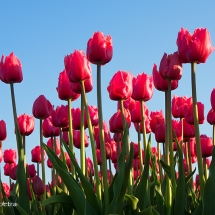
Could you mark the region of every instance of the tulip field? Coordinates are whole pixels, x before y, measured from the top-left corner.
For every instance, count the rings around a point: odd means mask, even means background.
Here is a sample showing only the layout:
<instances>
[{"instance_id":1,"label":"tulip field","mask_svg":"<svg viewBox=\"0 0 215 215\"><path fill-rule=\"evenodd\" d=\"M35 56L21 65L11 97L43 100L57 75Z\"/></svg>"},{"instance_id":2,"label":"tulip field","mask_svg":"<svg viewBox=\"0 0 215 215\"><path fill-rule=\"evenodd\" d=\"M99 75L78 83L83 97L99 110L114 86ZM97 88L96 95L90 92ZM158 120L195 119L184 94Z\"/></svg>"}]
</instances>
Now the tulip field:
<instances>
[{"instance_id":1,"label":"tulip field","mask_svg":"<svg viewBox=\"0 0 215 215\"><path fill-rule=\"evenodd\" d=\"M32 106L32 114L17 114L15 86L23 82L22 64L17 55L13 52L7 56L2 55L0 66L0 76L1 84L7 84L10 91L13 118L16 140L16 147L2 151L2 147L9 134L7 130L7 122L0 120L0 160L4 162L2 174L8 178L8 182L1 181L0 192L0 214L19 214L23 215L34 214L50 215L54 214L89 215L106 215L110 214L129 215L185 215L192 214L211 215L215 213L215 190L214 186L215 176L215 87L210 94L211 110L204 117L204 104L198 101L196 76L199 64L206 64L208 59L215 49L207 28L196 28L192 34L187 28L180 28L176 38L177 50L170 54L164 53L158 65L154 64L151 75L143 72L136 76L131 73L120 69L113 75L107 87L109 98L116 103L116 111L110 118L108 123L104 119L102 96L102 69L111 62L114 53L113 42L114 38L99 31L95 32L87 42L86 53L82 50L76 50L70 54L65 54L63 63L65 68L59 74L56 90L59 99L67 103L54 107L43 93L37 97ZM182 77L182 70L185 63L190 65L192 97L172 95L172 91L180 87L179 82ZM39 144L31 149L31 163L26 162L26 144L28 136L34 131L36 123L39 128ZM166 104L164 110L150 111L146 103L151 100L155 91L161 91ZM212 137L200 133L199 127L206 120L212 126ZM93 90L93 82L96 83L96 95L97 105L88 105L88 94ZM134 126L138 141L134 143L131 138L131 125ZM96 67L96 80L93 80L91 64ZM92 157L86 156L86 147L90 148ZM80 106L76 108L72 105L79 98ZM80 154L79 158L75 153L76 149ZM43 140L48 137L47 143Z\"/></svg>"}]
</instances>

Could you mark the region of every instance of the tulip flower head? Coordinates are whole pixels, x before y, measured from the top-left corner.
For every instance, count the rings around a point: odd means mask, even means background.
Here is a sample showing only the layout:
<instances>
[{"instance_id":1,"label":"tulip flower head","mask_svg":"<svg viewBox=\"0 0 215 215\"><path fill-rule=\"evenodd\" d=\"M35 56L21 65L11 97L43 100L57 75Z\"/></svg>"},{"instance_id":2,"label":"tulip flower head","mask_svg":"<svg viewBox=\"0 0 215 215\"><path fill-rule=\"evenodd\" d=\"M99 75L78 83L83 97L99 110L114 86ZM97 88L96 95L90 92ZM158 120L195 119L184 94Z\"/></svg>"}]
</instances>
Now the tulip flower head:
<instances>
[{"instance_id":1,"label":"tulip flower head","mask_svg":"<svg viewBox=\"0 0 215 215\"><path fill-rule=\"evenodd\" d=\"M6 138L7 137L6 124L4 120L0 120L0 141L4 141Z\"/></svg>"},{"instance_id":2,"label":"tulip flower head","mask_svg":"<svg viewBox=\"0 0 215 215\"><path fill-rule=\"evenodd\" d=\"M41 153L40 146L37 146L31 150L31 154L32 156L31 161L37 163L41 163ZM46 157L46 153L44 149L44 161Z\"/></svg>"},{"instance_id":3,"label":"tulip flower head","mask_svg":"<svg viewBox=\"0 0 215 215\"><path fill-rule=\"evenodd\" d=\"M52 116L49 116L49 117L43 120L42 125L42 132L44 137L49 138L47 137L52 137L59 136L60 132L60 129L59 128L54 126L52 122Z\"/></svg>"},{"instance_id":4,"label":"tulip flower head","mask_svg":"<svg viewBox=\"0 0 215 215\"><path fill-rule=\"evenodd\" d=\"M209 31L205 28L197 28L192 35L187 29L181 28L179 32L178 31L178 35L176 43L178 47L178 53L183 63L190 63L194 62L199 63L205 63L210 54L215 50L215 49L212 45Z\"/></svg>"},{"instance_id":5,"label":"tulip flower head","mask_svg":"<svg viewBox=\"0 0 215 215\"><path fill-rule=\"evenodd\" d=\"M109 62L112 58L113 53L112 40L111 36L106 36L101 32L95 32L92 38L90 38L87 44L87 52L86 50L87 57L90 62L94 64L99 64L103 65Z\"/></svg>"},{"instance_id":6,"label":"tulip flower head","mask_svg":"<svg viewBox=\"0 0 215 215\"><path fill-rule=\"evenodd\" d=\"M32 188L35 194L39 196L44 194L43 193L45 192L45 186L43 182L39 176L35 176L33 179Z\"/></svg>"},{"instance_id":7,"label":"tulip flower head","mask_svg":"<svg viewBox=\"0 0 215 215\"><path fill-rule=\"evenodd\" d=\"M23 114L17 117L18 127L20 131L21 135L26 136L28 136L33 132L34 128L34 117L26 114Z\"/></svg>"},{"instance_id":8,"label":"tulip flower head","mask_svg":"<svg viewBox=\"0 0 215 215\"><path fill-rule=\"evenodd\" d=\"M13 52L11 54L4 59L4 58L3 54L1 59L0 66L0 79L1 81L7 84L14 83L18 83L22 82L23 78L22 71L22 66L20 60L15 56Z\"/></svg>"},{"instance_id":9,"label":"tulip flower head","mask_svg":"<svg viewBox=\"0 0 215 215\"><path fill-rule=\"evenodd\" d=\"M16 157L17 159L16 150L12 149L6 149L4 152L3 158L5 163L16 163Z\"/></svg>"}]
</instances>

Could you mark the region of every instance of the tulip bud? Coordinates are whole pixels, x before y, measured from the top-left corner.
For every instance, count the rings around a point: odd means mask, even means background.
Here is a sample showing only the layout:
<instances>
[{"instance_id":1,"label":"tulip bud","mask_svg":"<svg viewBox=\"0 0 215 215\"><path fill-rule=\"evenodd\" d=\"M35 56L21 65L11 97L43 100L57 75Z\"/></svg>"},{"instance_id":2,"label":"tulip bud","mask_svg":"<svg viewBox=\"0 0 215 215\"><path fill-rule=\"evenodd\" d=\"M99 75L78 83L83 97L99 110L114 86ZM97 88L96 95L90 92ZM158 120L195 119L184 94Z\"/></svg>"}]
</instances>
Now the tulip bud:
<instances>
[{"instance_id":1,"label":"tulip bud","mask_svg":"<svg viewBox=\"0 0 215 215\"><path fill-rule=\"evenodd\" d=\"M4 141L5 140L7 136L6 128L6 124L3 119L2 121L1 119L0 124L0 141Z\"/></svg>"},{"instance_id":2,"label":"tulip bud","mask_svg":"<svg viewBox=\"0 0 215 215\"><path fill-rule=\"evenodd\" d=\"M43 182L40 177L36 176L33 178L33 180L32 187L35 194L39 196L44 194L45 188L45 186Z\"/></svg>"},{"instance_id":3,"label":"tulip bud","mask_svg":"<svg viewBox=\"0 0 215 215\"><path fill-rule=\"evenodd\" d=\"M5 163L15 163L16 161L16 151L13 149L8 149L10 150L6 149L4 152L3 158Z\"/></svg>"}]
</instances>

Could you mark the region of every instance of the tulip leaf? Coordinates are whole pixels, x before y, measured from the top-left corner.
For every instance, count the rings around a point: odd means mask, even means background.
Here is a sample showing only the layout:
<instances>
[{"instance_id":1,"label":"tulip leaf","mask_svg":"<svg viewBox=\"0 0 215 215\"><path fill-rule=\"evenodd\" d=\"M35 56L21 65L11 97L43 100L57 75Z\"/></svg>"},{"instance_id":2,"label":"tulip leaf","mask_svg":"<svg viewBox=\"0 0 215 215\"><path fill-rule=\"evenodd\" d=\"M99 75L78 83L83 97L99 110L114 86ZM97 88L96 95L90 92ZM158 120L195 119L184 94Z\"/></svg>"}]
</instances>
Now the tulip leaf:
<instances>
[{"instance_id":1,"label":"tulip leaf","mask_svg":"<svg viewBox=\"0 0 215 215\"><path fill-rule=\"evenodd\" d=\"M138 204L138 208L141 210L145 209L146 205L147 207L148 193L148 181L149 173L150 155L151 147L150 149L151 138L151 134L149 137L149 140L147 146L145 157L145 162L144 169L142 173L140 181L135 191L135 195L139 200Z\"/></svg>"},{"instance_id":2,"label":"tulip leaf","mask_svg":"<svg viewBox=\"0 0 215 215\"><path fill-rule=\"evenodd\" d=\"M77 163L77 162L74 156L69 148L66 143L62 140L64 146L68 153L70 158L81 181L86 197L87 200L93 209L96 213L97 215L101 214L101 209L99 205L98 200L96 196L93 188L89 181L87 179L82 172L82 171Z\"/></svg>"},{"instance_id":3,"label":"tulip leaf","mask_svg":"<svg viewBox=\"0 0 215 215\"><path fill-rule=\"evenodd\" d=\"M17 208L22 215L28 215L30 214L26 212L23 208L18 205L17 204ZM3 215L5 215L4 213Z\"/></svg>"},{"instance_id":4,"label":"tulip leaf","mask_svg":"<svg viewBox=\"0 0 215 215\"><path fill-rule=\"evenodd\" d=\"M49 158L54 166L56 170L61 177L68 189L74 203L76 205L77 213L85 215L86 213L86 206L87 202L83 192L79 186L77 184L71 175L67 172L67 168L66 166L57 156L49 147L44 144L43 143L44 150L45 148L47 155L48 153Z\"/></svg>"},{"instance_id":5,"label":"tulip leaf","mask_svg":"<svg viewBox=\"0 0 215 215\"><path fill-rule=\"evenodd\" d=\"M138 201L139 201L136 197L131 195L125 194L124 198L127 202L131 209L132 210L136 210Z\"/></svg>"},{"instance_id":6,"label":"tulip leaf","mask_svg":"<svg viewBox=\"0 0 215 215\"><path fill-rule=\"evenodd\" d=\"M196 170L196 166L195 169L190 173L189 174L185 179L186 185L188 183L194 174Z\"/></svg>"},{"instance_id":7,"label":"tulip leaf","mask_svg":"<svg viewBox=\"0 0 215 215\"><path fill-rule=\"evenodd\" d=\"M162 167L166 173L166 174L171 181L171 173L170 166L166 164L163 160L160 160L160 164L161 162Z\"/></svg>"},{"instance_id":8,"label":"tulip leaf","mask_svg":"<svg viewBox=\"0 0 215 215\"><path fill-rule=\"evenodd\" d=\"M142 211L137 213L137 215L161 215L151 206L147 208Z\"/></svg>"},{"instance_id":9,"label":"tulip leaf","mask_svg":"<svg viewBox=\"0 0 215 215\"><path fill-rule=\"evenodd\" d=\"M157 208L156 206L157 211L161 214L159 215L164 215L164 211L165 201L164 196L162 195L160 186L156 186L155 189L156 196Z\"/></svg>"},{"instance_id":10,"label":"tulip leaf","mask_svg":"<svg viewBox=\"0 0 215 215\"><path fill-rule=\"evenodd\" d=\"M203 214L206 215L214 215L215 213L215 185L214 187L215 179L215 147L213 147L212 158L209 170L209 176L206 182L204 191L202 203L203 203Z\"/></svg>"},{"instance_id":11,"label":"tulip leaf","mask_svg":"<svg viewBox=\"0 0 215 215\"><path fill-rule=\"evenodd\" d=\"M185 180L184 169L183 158L183 154L181 148L177 142L178 153L179 159L179 176L177 182L176 194L175 199L174 211L176 215L177 214L184 215L185 209L185 200L186 202L185 195Z\"/></svg>"},{"instance_id":12,"label":"tulip leaf","mask_svg":"<svg viewBox=\"0 0 215 215\"><path fill-rule=\"evenodd\" d=\"M49 204L53 204L60 203L69 205L71 208L75 208L74 203L73 205L73 200L71 196L65 194L61 194L59 195L55 195L48 198L44 201L43 202L43 206L45 206Z\"/></svg>"}]
</instances>

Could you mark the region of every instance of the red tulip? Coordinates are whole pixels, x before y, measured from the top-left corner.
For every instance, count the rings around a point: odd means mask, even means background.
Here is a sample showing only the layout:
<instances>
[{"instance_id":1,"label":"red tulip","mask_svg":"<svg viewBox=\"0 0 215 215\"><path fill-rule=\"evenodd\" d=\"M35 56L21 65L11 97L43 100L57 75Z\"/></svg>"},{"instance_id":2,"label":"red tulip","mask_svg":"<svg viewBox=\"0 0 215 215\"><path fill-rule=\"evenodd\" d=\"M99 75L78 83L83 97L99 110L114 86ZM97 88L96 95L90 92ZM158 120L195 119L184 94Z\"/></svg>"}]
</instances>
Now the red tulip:
<instances>
[{"instance_id":1,"label":"red tulip","mask_svg":"<svg viewBox=\"0 0 215 215\"><path fill-rule=\"evenodd\" d=\"M32 156L31 161L37 163L41 163L41 155L40 146L37 146L31 150L31 154ZM44 161L46 157L46 153L44 149Z\"/></svg>"},{"instance_id":2,"label":"red tulip","mask_svg":"<svg viewBox=\"0 0 215 215\"><path fill-rule=\"evenodd\" d=\"M49 117L43 120L42 126L42 130L43 136L47 138L50 137L59 136L60 132L60 129L59 128L54 126L52 122L52 118L50 115Z\"/></svg>"},{"instance_id":3,"label":"red tulip","mask_svg":"<svg viewBox=\"0 0 215 215\"><path fill-rule=\"evenodd\" d=\"M59 138L56 138L56 142L55 149L57 155L61 154L60 153L60 143L58 139ZM50 139L47 141L47 146L53 150L54 150L54 140L52 138L48 138Z\"/></svg>"},{"instance_id":4,"label":"red tulip","mask_svg":"<svg viewBox=\"0 0 215 215\"><path fill-rule=\"evenodd\" d=\"M35 118L42 119L44 119L50 116L51 112L53 108L49 100L46 99L44 95L40 95L34 102L32 110L32 112Z\"/></svg>"},{"instance_id":5,"label":"red tulip","mask_svg":"<svg viewBox=\"0 0 215 215\"><path fill-rule=\"evenodd\" d=\"M112 140L110 134L110 132L108 131L104 131L104 142L106 143L107 142L111 142ZM99 150L100 148L100 137L98 133L96 137L95 136L96 146Z\"/></svg>"},{"instance_id":6,"label":"red tulip","mask_svg":"<svg viewBox=\"0 0 215 215\"><path fill-rule=\"evenodd\" d=\"M157 90L162 91L167 91L168 89L168 81L166 79L162 78L160 74L157 69L157 65L155 64L154 63L153 70L153 78L154 86ZM175 90L178 86L178 80L171 80L171 90Z\"/></svg>"},{"instance_id":7,"label":"red tulip","mask_svg":"<svg viewBox=\"0 0 215 215\"><path fill-rule=\"evenodd\" d=\"M11 169L15 166L16 166L16 163L5 163L4 168L3 166L4 170L4 174L5 176L9 176L10 174Z\"/></svg>"},{"instance_id":8,"label":"red tulip","mask_svg":"<svg viewBox=\"0 0 215 215\"><path fill-rule=\"evenodd\" d=\"M102 163L101 153L99 149L96 149L96 153L98 165L101 165Z\"/></svg>"},{"instance_id":9,"label":"red tulip","mask_svg":"<svg viewBox=\"0 0 215 215\"><path fill-rule=\"evenodd\" d=\"M57 106L55 111L54 108L51 112L52 120L53 125L56 127L68 127L69 123L68 114L68 108L67 104L66 106L64 105L60 105L62 106Z\"/></svg>"},{"instance_id":10,"label":"red tulip","mask_svg":"<svg viewBox=\"0 0 215 215\"><path fill-rule=\"evenodd\" d=\"M117 71L119 72L115 73L111 80L107 89L108 90L110 99L113 100L119 101L120 100L125 100L131 97L132 91L132 79L133 77L131 73L130 72L122 71Z\"/></svg>"},{"instance_id":11,"label":"red tulip","mask_svg":"<svg viewBox=\"0 0 215 215\"><path fill-rule=\"evenodd\" d=\"M114 141L117 141L115 142L120 141L122 140L122 133L114 133L113 137Z\"/></svg>"},{"instance_id":12,"label":"red tulip","mask_svg":"<svg viewBox=\"0 0 215 215\"><path fill-rule=\"evenodd\" d=\"M92 77L83 81L85 82L84 83L85 93L91 92L93 88L93 86ZM76 93L82 94L81 93L81 83L70 82L71 86L71 89Z\"/></svg>"},{"instance_id":13,"label":"red tulip","mask_svg":"<svg viewBox=\"0 0 215 215\"><path fill-rule=\"evenodd\" d=\"M200 139L202 152L202 157L208 157L212 156L213 146L212 138L208 137L205 135L200 135Z\"/></svg>"},{"instance_id":14,"label":"red tulip","mask_svg":"<svg viewBox=\"0 0 215 215\"><path fill-rule=\"evenodd\" d=\"M215 112L212 108L208 113L207 116L207 120L209 124L214 125L215 125Z\"/></svg>"},{"instance_id":15,"label":"red tulip","mask_svg":"<svg viewBox=\"0 0 215 215\"><path fill-rule=\"evenodd\" d=\"M141 174L140 170L134 170L134 180L137 180L138 178Z\"/></svg>"},{"instance_id":16,"label":"red tulip","mask_svg":"<svg viewBox=\"0 0 215 215\"><path fill-rule=\"evenodd\" d=\"M112 163L116 163L118 158L117 155L117 147L116 143L112 143L114 144L111 144L112 155L111 156Z\"/></svg>"},{"instance_id":17,"label":"red tulip","mask_svg":"<svg viewBox=\"0 0 215 215\"><path fill-rule=\"evenodd\" d=\"M98 108L95 106L89 106L88 104L88 109L89 113L92 126L97 126L98 124ZM85 121L85 123L83 123L88 125L87 120L86 109L84 113L85 115L84 119Z\"/></svg>"},{"instance_id":18,"label":"red tulip","mask_svg":"<svg viewBox=\"0 0 215 215\"><path fill-rule=\"evenodd\" d=\"M150 117L145 117L145 121L144 119L145 123L146 133L150 133L151 132L150 123ZM138 132L138 123L134 123L135 130ZM143 133L142 126L142 122L140 122L140 133Z\"/></svg>"},{"instance_id":19,"label":"red tulip","mask_svg":"<svg viewBox=\"0 0 215 215\"><path fill-rule=\"evenodd\" d=\"M15 163L16 161L17 156L16 155L16 151L13 149L8 149L10 150L6 149L4 152L3 158L5 163Z\"/></svg>"},{"instance_id":20,"label":"red tulip","mask_svg":"<svg viewBox=\"0 0 215 215\"><path fill-rule=\"evenodd\" d=\"M11 196L10 195L10 188L8 184L4 182L2 182L2 187L7 197Z\"/></svg>"},{"instance_id":21,"label":"red tulip","mask_svg":"<svg viewBox=\"0 0 215 215\"><path fill-rule=\"evenodd\" d=\"M34 166L34 164L27 164L28 173L28 177L29 175L32 179L36 174L35 164Z\"/></svg>"},{"instance_id":22,"label":"red tulip","mask_svg":"<svg viewBox=\"0 0 215 215\"><path fill-rule=\"evenodd\" d=\"M204 104L200 103L202 102L197 102L198 116L199 124L203 124L204 122ZM188 109L188 111L185 117L186 122L192 125L194 125L194 117L193 108L191 104Z\"/></svg>"},{"instance_id":23,"label":"red tulip","mask_svg":"<svg viewBox=\"0 0 215 215\"><path fill-rule=\"evenodd\" d=\"M136 78L135 76L132 81L133 89L132 97L134 100L141 101L147 101L151 99L152 97L154 88L153 77L148 75L144 73L140 74L138 74Z\"/></svg>"},{"instance_id":24,"label":"red tulip","mask_svg":"<svg viewBox=\"0 0 215 215\"><path fill-rule=\"evenodd\" d=\"M174 96L172 100L172 113L173 117L178 118L185 118L185 116L187 113L189 108L192 104L192 97L188 98L187 96L181 97L179 97L175 95Z\"/></svg>"},{"instance_id":25,"label":"red tulip","mask_svg":"<svg viewBox=\"0 0 215 215\"><path fill-rule=\"evenodd\" d=\"M140 122L142 121L141 106L140 102L138 101L136 101L135 104L134 108L131 110L130 109L131 118L131 122ZM146 117L149 117L149 112L145 102L144 103L144 112Z\"/></svg>"},{"instance_id":26,"label":"red tulip","mask_svg":"<svg viewBox=\"0 0 215 215\"><path fill-rule=\"evenodd\" d=\"M152 132L155 133L156 126L160 124L165 123L165 119L163 114L162 111L162 110L160 111L155 111L150 113L150 120L151 118L150 123L150 127Z\"/></svg>"},{"instance_id":27,"label":"red tulip","mask_svg":"<svg viewBox=\"0 0 215 215\"><path fill-rule=\"evenodd\" d=\"M81 140L80 131L78 130L73 130L73 138L74 146L79 149L81 148ZM85 131L84 134L84 143L85 147L88 147L89 143L88 142L88 137Z\"/></svg>"},{"instance_id":28,"label":"red tulip","mask_svg":"<svg viewBox=\"0 0 215 215\"><path fill-rule=\"evenodd\" d=\"M7 137L6 124L4 120L0 120L0 141L4 141L6 138Z\"/></svg>"},{"instance_id":29,"label":"red tulip","mask_svg":"<svg viewBox=\"0 0 215 215\"><path fill-rule=\"evenodd\" d=\"M180 80L182 76L182 63L180 58L179 57L177 52L172 53L174 54L167 55L165 52L160 63L159 70L159 72L162 78L172 80Z\"/></svg>"},{"instance_id":30,"label":"red tulip","mask_svg":"<svg viewBox=\"0 0 215 215\"><path fill-rule=\"evenodd\" d=\"M194 62L199 63L205 63L210 54L212 53L215 48L212 45L210 35L207 29L205 28L196 28L192 36L190 33L187 29L181 28L178 34L177 40L178 52L180 58L182 59L183 63L190 63Z\"/></svg>"},{"instance_id":31,"label":"red tulip","mask_svg":"<svg viewBox=\"0 0 215 215\"><path fill-rule=\"evenodd\" d=\"M131 146L132 144L134 149L133 159L135 159L139 158L139 147L137 143L131 142Z\"/></svg>"},{"instance_id":32,"label":"red tulip","mask_svg":"<svg viewBox=\"0 0 215 215\"><path fill-rule=\"evenodd\" d=\"M50 159L48 157L47 161L47 165L49 168L53 168L53 165Z\"/></svg>"},{"instance_id":33,"label":"red tulip","mask_svg":"<svg viewBox=\"0 0 215 215\"><path fill-rule=\"evenodd\" d=\"M2 161L3 156L2 153L2 149L0 147L0 164ZM1 144L1 143L0 142L0 144Z\"/></svg>"},{"instance_id":34,"label":"red tulip","mask_svg":"<svg viewBox=\"0 0 215 215\"><path fill-rule=\"evenodd\" d=\"M21 135L26 136L30 135L33 132L34 128L34 117L26 114L23 114L17 117L18 127L20 131Z\"/></svg>"},{"instance_id":35,"label":"red tulip","mask_svg":"<svg viewBox=\"0 0 215 215\"><path fill-rule=\"evenodd\" d=\"M136 101L131 97L127 98L129 99L123 100L123 106L124 108L129 110L131 112L135 107L137 102L139 103L139 101ZM117 105L117 109L120 109L121 107L120 108L121 104L120 106L120 101L118 101Z\"/></svg>"},{"instance_id":36,"label":"red tulip","mask_svg":"<svg viewBox=\"0 0 215 215\"><path fill-rule=\"evenodd\" d=\"M18 179L17 178L17 174L18 164L16 165L10 169L10 178L12 178L14 180Z\"/></svg>"},{"instance_id":37,"label":"red tulip","mask_svg":"<svg viewBox=\"0 0 215 215\"><path fill-rule=\"evenodd\" d=\"M81 109L79 108L72 108L72 116L73 120L72 121L72 125L74 130L80 130L81 122ZM88 125L86 120L84 120L84 127L85 129L89 126L86 125Z\"/></svg>"},{"instance_id":38,"label":"red tulip","mask_svg":"<svg viewBox=\"0 0 215 215\"><path fill-rule=\"evenodd\" d=\"M215 88L212 89L214 90L212 90L210 99L212 108L215 112Z\"/></svg>"},{"instance_id":39,"label":"red tulip","mask_svg":"<svg viewBox=\"0 0 215 215\"><path fill-rule=\"evenodd\" d=\"M88 60L92 63L95 64L99 64L103 65L109 62L112 58L113 53L112 40L111 36L106 36L101 32L96 32L92 35L94 36L90 38L87 44L87 52L86 50Z\"/></svg>"},{"instance_id":40,"label":"red tulip","mask_svg":"<svg viewBox=\"0 0 215 215\"><path fill-rule=\"evenodd\" d=\"M11 54L4 59L4 55L3 54L1 59L0 66L0 80L5 83L7 84L14 83L18 83L22 82L23 78L22 71L22 66L20 60L15 56L13 52Z\"/></svg>"},{"instance_id":41,"label":"red tulip","mask_svg":"<svg viewBox=\"0 0 215 215\"><path fill-rule=\"evenodd\" d=\"M69 142L68 133L69 132L65 131L62 133L62 137L64 141L65 141L68 146L69 144Z\"/></svg>"},{"instance_id":42,"label":"red tulip","mask_svg":"<svg viewBox=\"0 0 215 215\"><path fill-rule=\"evenodd\" d=\"M104 133L108 133L108 134L110 138L111 139L109 130L106 122L104 120L103 122L103 127ZM99 126L95 126L94 129L94 137L96 138L99 134Z\"/></svg>"},{"instance_id":43,"label":"red tulip","mask_svg":"<svg viewBox=\"0 0 215 215\"><path fill-rule=\"evenodd\" d=\"M84 80L89 79L91 78L92 74L90 63L87 58L83 50L75 50L72 54L68 55L64 58L64 62L66 70L68 77L71 82L80 82Z\"/></svg>"},{"instance_id":44,"label":"red tulip","mask_svg":"<svg viewBox=\"0 0 215 215\"><path fill-rule=\"evenodd\" d=\"M194 125L191 125L186 122L186 120L183 120L183 132L184 140L186 138L190 138L195 137L195 129Z\"/></svg>"},{"instance_id":45,"label":"red tulip","mask_svg":"<svg viewBox=\"0 0 215 215\"><path fill-rule=\"evenodd\" d=\"M181 140L182 132L182 121L172 120L172 139L176 141L176 137L178 141L180 138Z\"/></svg>"},{"instance_id":46,"label":"red tulip","mask_svg":"<svg viewBox=\"0 0 215 215\"><path fill-rule=\"evenodd\" d=\"M106 159L111 159L112 154L112 150L111 145L109 142L105 142L105 149L106 155Z\"/></svg>"},{"instance_id":47,"label":"red tulip","mask_svg":"<svg viewBox=\"0 0 215 215\"><path fill-rule=\"evenodd\" d=\"M166 125L164 123L160 123L162 124L157 125L155 131L155 138L157 142L161 143L165 143L165 135Z\"/></svg>"},{"instance_id":48,"label":"red tulip","mask_svg":"<svg viewBox=\"0 0 215 215\"><path fill-rule=\"evenodd\" d=\"M71 99L71 101L73 101L77 99L80 95L80 94L74 92L71 88L71 82L70 82L65 69L59 74L58 83L57 91L58 93L58 97L62 100L66 100Z\"/></svg>"},{"instance_id":49,"label":"red tulip","mask_svg":"<svg viewBox=\"0 0 215 215\"><path fill-rule=\"evenodd\" d=\"M44 194L45 190L45 186L43 182L39 176L35 176L33 179L32 188L35 194L39 196Z\"/></svg>"},{"instance_id":50,"label":"red tulip","mask_svg":"<svg viewBox=\"0 0 215 215\"><path fill-rule=\"evenodd\" d=\"M110 128L110 132L115 133L120 132L124 130L123 125L122 114L120 109L110 118L109 122ZM131 116L129 110L125 109L124 110L124 116L128 126L128 128L130 128L131 122Z\"/></svg>"},{"instance_id":51,"label":"red tulip","mask_svg":"<svg viewBox=\"0 0 215 215\"><path fill-rule=\"evenodd\" d=\"M87 168L88 176L91 176L89 175L94 176L94 171L93 164L92 160L88 157L86 159Z\"/></svg>"}]
</instances>

